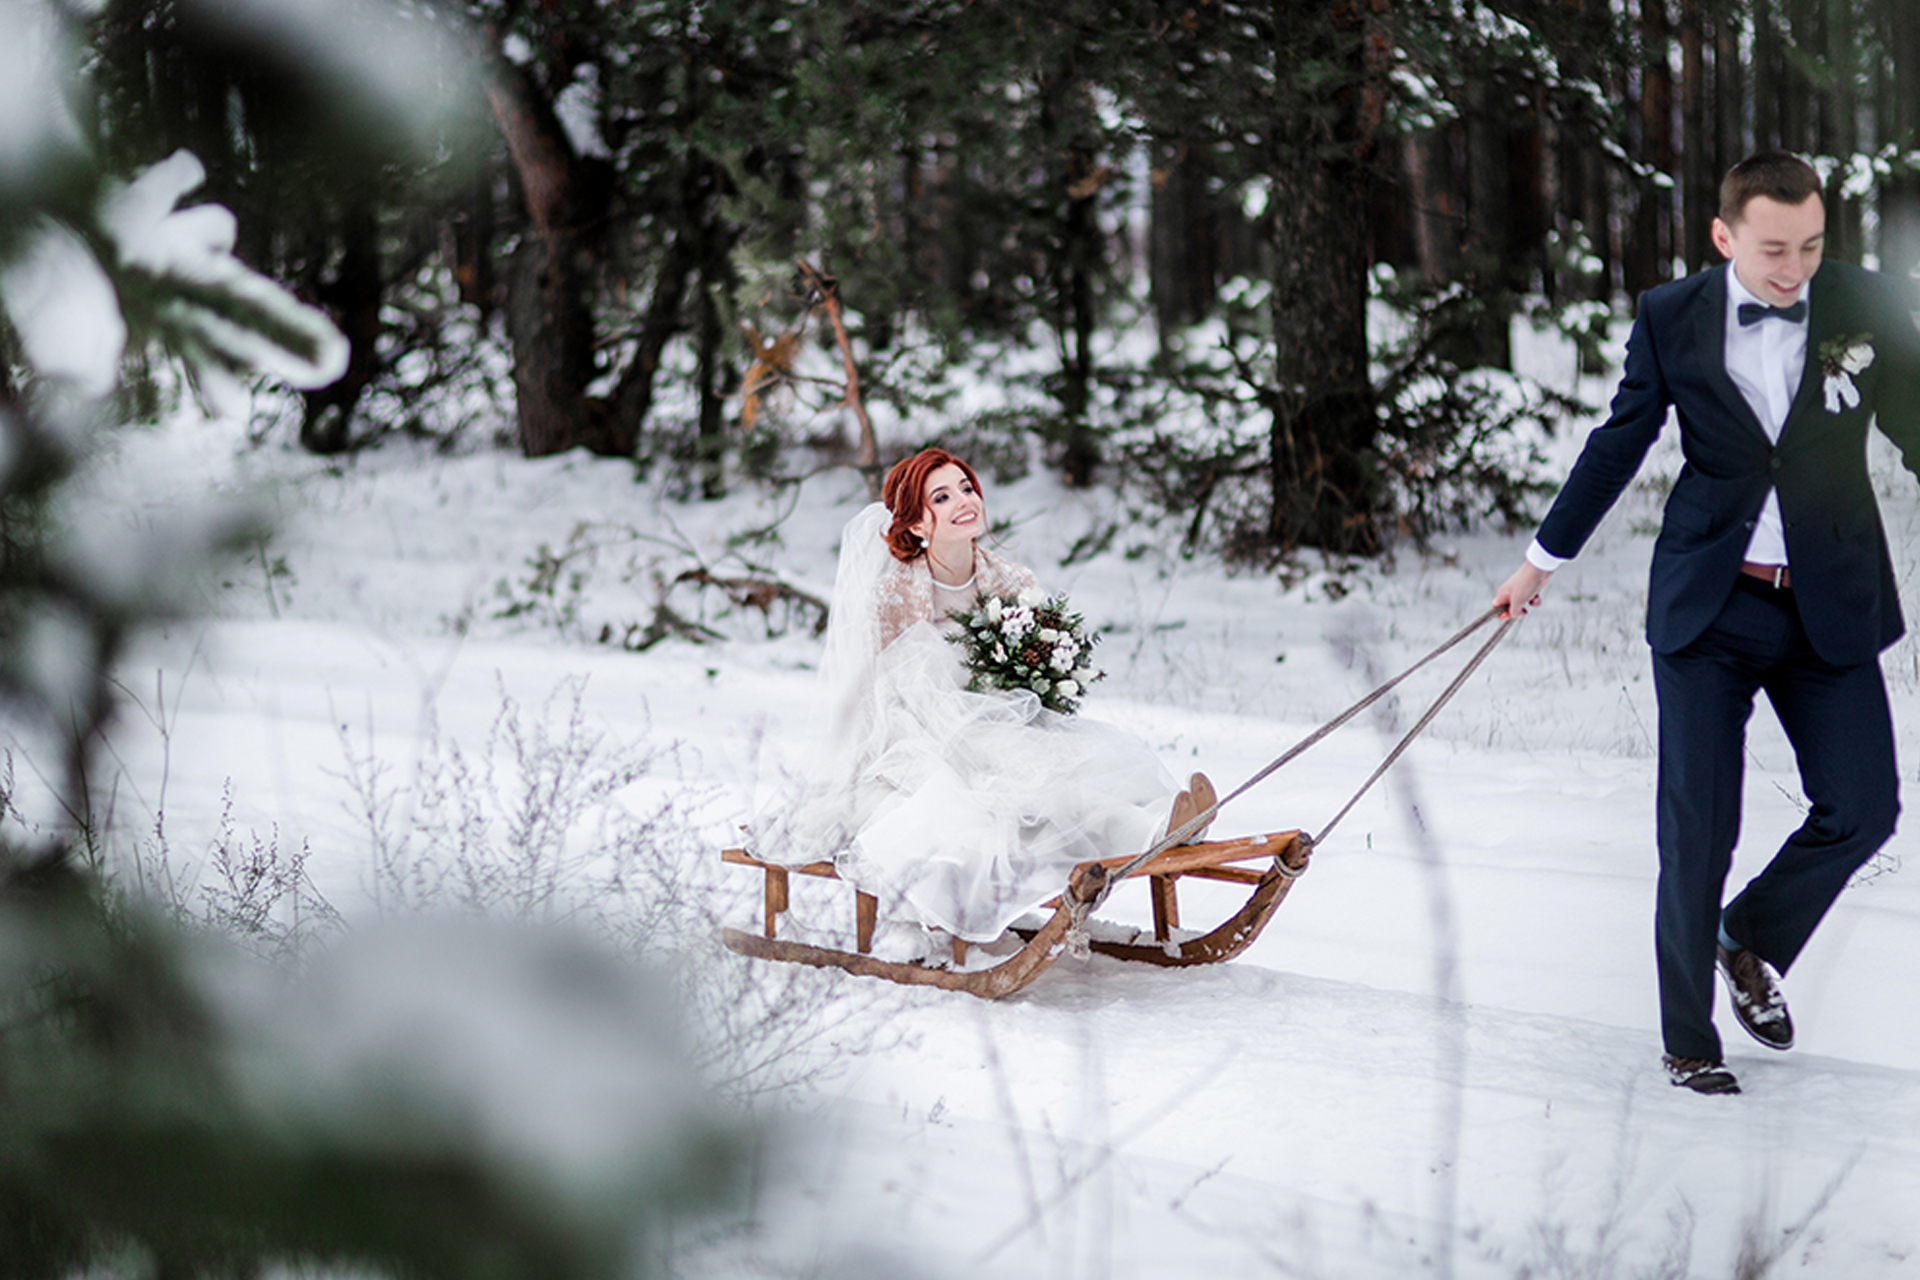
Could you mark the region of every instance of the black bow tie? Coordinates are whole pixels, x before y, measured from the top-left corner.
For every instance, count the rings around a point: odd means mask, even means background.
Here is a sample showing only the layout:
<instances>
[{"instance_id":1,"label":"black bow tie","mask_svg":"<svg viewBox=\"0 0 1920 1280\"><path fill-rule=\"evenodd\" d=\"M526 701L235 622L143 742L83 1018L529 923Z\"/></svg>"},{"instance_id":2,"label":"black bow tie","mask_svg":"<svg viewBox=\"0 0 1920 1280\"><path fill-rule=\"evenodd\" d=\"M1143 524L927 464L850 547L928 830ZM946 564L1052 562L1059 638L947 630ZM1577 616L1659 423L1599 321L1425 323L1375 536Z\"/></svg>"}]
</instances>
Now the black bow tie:
<instances>
[{"instance_id":1,"label":"black bow tie","mask_svg":"<svg viewBox=\"0 0 1920 1280\"><path fill-rule=\"evenodd\" d=\"M1748 326L1770 318L1778 318L1791 323L1798 323L1805 320L1808 308L1806 300L1802 299L1786 307L1773 307L1757 303L1742 303L1738 309L1738 318L1741 326Z\"/></svg>"}]
</instances>

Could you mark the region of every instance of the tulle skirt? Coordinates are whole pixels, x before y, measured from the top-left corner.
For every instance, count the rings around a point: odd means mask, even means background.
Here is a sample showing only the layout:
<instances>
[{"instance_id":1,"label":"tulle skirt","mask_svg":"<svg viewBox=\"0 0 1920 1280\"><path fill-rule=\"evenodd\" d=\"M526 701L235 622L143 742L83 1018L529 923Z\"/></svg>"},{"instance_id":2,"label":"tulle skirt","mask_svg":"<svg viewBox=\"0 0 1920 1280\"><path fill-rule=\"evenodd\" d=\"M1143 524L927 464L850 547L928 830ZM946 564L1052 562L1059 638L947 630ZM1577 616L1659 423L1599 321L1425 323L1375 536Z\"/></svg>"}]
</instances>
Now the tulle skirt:
<instances>
[{"instance_id":1,"label":"tulle skirt","mask_svg":"<svg viewBox=\"0 0 1920 1280\"><path fill-rule=\"evenodd\" d=\"M932 626L921 623L880 653L862 750L840 820L844 840L835 860L842 876L879 897L888 913L905 913L971 942L991 942L1019 916L1060 893L1077 862L1141 852L1163 831L1177 785L1145 742L1108 724L1046 711L1032 693L968 693L955 647Z\"/></svg>"}]
</instances>

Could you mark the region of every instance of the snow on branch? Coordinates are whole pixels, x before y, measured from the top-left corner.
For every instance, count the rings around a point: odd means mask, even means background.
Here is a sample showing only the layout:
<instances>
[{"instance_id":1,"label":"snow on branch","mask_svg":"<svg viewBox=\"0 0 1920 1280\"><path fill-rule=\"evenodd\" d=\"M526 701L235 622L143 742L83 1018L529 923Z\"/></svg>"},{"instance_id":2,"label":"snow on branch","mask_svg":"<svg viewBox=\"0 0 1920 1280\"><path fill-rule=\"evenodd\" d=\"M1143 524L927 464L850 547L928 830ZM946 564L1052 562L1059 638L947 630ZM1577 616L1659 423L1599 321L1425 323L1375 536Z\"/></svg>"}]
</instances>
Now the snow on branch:
<instances>
[{"instance_id":1,"label":"snow on branch","mask_svg":"<svg viewBox=\"0 0 1920 1280\"><path fill-rule=\"evenodd\" d=\"M145 301L140 319L203 376L253 369L301 388L324 387L345 373L350 344L323 312L299 301L232 255L238 226L226 208L210 204L179 209L180 200L204 181L206 172L197 158L183 149L146 171L131 183L107 196L100 211L102 226L116 248L122 300L131 308Z\"/></svg>"}]
</instances>

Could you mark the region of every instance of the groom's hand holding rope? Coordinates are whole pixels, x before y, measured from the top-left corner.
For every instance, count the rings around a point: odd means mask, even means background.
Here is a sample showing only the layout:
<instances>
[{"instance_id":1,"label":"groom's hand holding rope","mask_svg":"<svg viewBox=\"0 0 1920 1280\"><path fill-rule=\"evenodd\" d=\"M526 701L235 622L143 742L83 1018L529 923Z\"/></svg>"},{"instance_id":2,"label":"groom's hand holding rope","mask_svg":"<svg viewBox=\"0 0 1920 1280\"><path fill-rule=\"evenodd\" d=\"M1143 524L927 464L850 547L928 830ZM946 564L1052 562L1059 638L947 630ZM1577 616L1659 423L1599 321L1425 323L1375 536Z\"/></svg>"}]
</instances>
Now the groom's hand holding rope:
<instances>
[{"instance_id":1,"label":"groom's hand holding rope","mask_svg":"<svg viewBox=\"0 0 1920 1280\"><path fill-rule=\"evenodd\" d=\"M1524 562L1496 592L1491 605L1503 620L1511 620L1524 615L1532 608L1540 607L1542 594L1554 571L1540 569L1528 561Z\"/></svg>"}]
</instances>

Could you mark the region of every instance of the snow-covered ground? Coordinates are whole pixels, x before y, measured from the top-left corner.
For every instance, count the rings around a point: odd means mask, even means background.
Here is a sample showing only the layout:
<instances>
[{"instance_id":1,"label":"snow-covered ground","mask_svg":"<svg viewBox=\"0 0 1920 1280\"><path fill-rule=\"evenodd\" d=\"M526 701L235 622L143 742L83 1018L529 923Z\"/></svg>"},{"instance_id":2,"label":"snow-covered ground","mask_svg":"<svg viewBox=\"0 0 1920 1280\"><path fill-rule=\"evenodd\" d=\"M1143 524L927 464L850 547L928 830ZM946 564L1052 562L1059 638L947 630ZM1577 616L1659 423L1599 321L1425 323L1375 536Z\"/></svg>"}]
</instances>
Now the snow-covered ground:
<instances>
[{"instance_id":1,"label":"snow-covered ground","mask_svg":"<svg viewBox=\"0 0 1920 1280\"><path fill-rule=\"evenodd\" d=\"M1643 481L1402 762L1344 821L1256 946L1229 966L1171 973L1066 956L1024 994L1000 1004L818 972L795 986L836 1020L762 1101L774 1134L742 1217L684 1253L697 1276L1881 1276L1920 1273L1920 905L1903 832L1870 879L1848 891L1787 981L1800 1047L1770 1054L1720 1019L1742 1096L1704 1099L1671 1088L1660 1073L1652 951L1654 708L1641 629L1646 562L1663 489ZM476 747L507 699L564 717L575 680L589 726L659 751L649 774L614 799L678 797L715 850L800 760L817 641L720 612L718 593L677 587L668 602L732 637L629 652L596 639L653 619L661 580L700 563L723 577L752 561L823 598L830 589L838 528L864 500L849 472L824 472L793 491L676 505L618 461L387 449L334 466L275 446L245 450L237 428L182 422L121 437L95 486L101 518L138 521L214 488L264 490L283 520L277 539L227 574L206 620L172 626L127 667L116 815L136 835L162 822L175 871L190 886L228 795L235 828L311 847L314 880L351 917L374 891L366 825L354 816L350 758L378 758L399 781L433 743ZM1204 768L1225 791L1481 612L1527 535L1479 531L1379 564L1324 566L1296 581L1178 560L1102 493L1070 493L1038 475L987 491L1005 546L1104 630L1107 679L1085 707L1152 742L1175 773ZM1226 810L1216 832L1322 827L1451 673L1444 662L1410 682L1386 716L1365 715ZM1756 872L1802 809L1791 754L1764 706L1755 716L1738 878ZM1910 606L1920 618L1920 505L1913 480L1883 458L1883 508ZM1920 647L1905 641L1885 658L1910 776L1920 751ZM600 548L559 565L549 594L528 590L539 551L560 552L579 529ZM1108 551L1063 567L1077 538L1117 518ZM1196 884L1181 904L1190 924L1229 900ZM798 904L821 920L851 908L817 885ZM723 909L752 924L751 873ZM1548 347L1529 358L1566 384L1564 357ZM1110 912L1144 919L1129 885Z\"/></svg>"}]
</instances>

